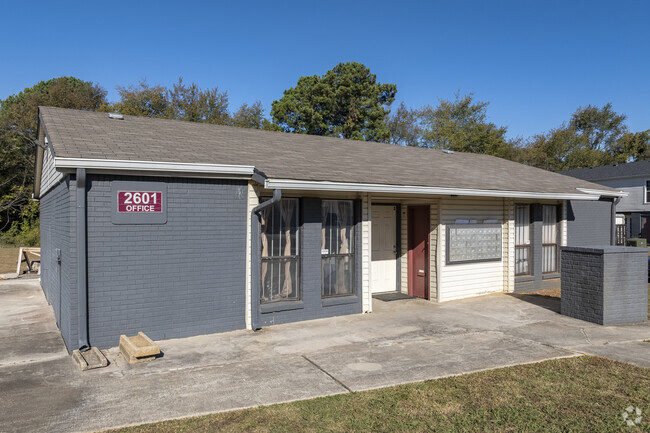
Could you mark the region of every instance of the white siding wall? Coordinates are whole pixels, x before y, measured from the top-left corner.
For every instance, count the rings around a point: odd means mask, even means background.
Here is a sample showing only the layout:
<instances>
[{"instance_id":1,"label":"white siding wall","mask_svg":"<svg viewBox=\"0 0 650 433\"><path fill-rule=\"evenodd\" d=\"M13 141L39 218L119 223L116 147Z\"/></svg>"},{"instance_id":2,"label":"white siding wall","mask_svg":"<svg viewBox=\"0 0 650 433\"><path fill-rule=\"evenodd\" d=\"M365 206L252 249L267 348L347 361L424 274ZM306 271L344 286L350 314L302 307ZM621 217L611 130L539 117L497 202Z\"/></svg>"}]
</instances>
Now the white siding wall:
<instances>
[{"instance_id":1,"label":"white siding wall","mask_svg":"<svg viewBox=\"0 0 650 433\"><path fill-rule=\"evenodd\" d=\"M436 302L438 301L438 253L438 243L440 227L440 205L438 199L430 205L430 228L429 251L429 288L430 300Z\"/></svg>"},{"instance_id":2,"label":"white siding wall","mask_svg":"<svg viewBox=\"0 0 650 433\"><path fill-rule=\"evenodd\" d=\"M401 238L400 271L400 291L406 295L408 292L408 205L402 203L401 208L401 229L400 227Z\"/></svg>"},{"instance_id":3,"label":"white siding wall","mask_svg":"<svg viewBox=\"0 0 650 433\"><path fill-rule=\"evenodd\" d=\"M55 171L54 159L52 151L50 145L44 150L43 157L43 162L41 182L41 187L40 194L41 196L45 195L48 191L59 183L63 177L63 173Z\"/></svg>"},{"instance_id":4,"label":"white siding wall","mask_svg":"<svg viewBox=\"0 0 650 433\"><path fill-rule=\"evenodd\" d=\"M249 181L247 193L247 223L246 262L246 304L245 311L246 329L252 329L252 248L252 242L251 221L253 208L259 204L259 197L255 188Z\"/></svg>"},{"instance_id":5,"label":"white siding wall","mask_svg":"<svg viewBox=\"0 0 650 433\"><path fill-rule=\"evenodd\" d=\"M514 276L515 270L515 235L514 206L514 200L504 200L503 248L503 259L504 285L503 287L505 292L514 292L514 286L515 280Z\"/></svg>"},{"instance_id":6,"label":"white siding wall","mask_svg":"<svg viewBox=\"0 0 650 433\"><path fill-rule=\"evenodd\" d=\"M455 223L455 219L475 219L481 222L486 219L495 219L502 223L504 222L504 200L499 198L495 199L479 199L454 198L442 200L440 204L440 273L439 277L440 281L438 298L441 302L496 292L504 292L504 260L497 261L450 265L446 265L446 225Z\"/></svg>"},{"instance_id":7,"label":"white siding wall","mask_svg":"<svg viewBox=\"0 0 650 433\"><path fill-rule=\"evenodd\" d=\"M371 230L371 194L367 193L362 195L362 281L362 312L372 312L372 301L370 288L370 284L372 280L371 273L371 239L372 235Z\"/></svg>"}]
</instances>

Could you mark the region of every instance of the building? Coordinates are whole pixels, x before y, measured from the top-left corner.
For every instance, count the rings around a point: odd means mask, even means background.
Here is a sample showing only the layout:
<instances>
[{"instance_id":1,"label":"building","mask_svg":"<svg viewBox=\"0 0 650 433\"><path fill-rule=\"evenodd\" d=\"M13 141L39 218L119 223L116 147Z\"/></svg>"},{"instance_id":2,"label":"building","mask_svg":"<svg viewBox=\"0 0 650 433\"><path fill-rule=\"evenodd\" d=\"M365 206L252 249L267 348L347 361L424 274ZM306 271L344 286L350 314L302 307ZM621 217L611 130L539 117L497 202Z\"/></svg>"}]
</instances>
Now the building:
<instances>
[{"instance_id":1,"label":"building","mask_svg":"<svg viewBox=\"0 0 650 433\"><path fill-rule=\"evenodd\" d=\"M45 107L40 107L38 134L43 145L37 149L35 195L41 202L42 285L68 349L116 346L120 335L143 331L155 339L180 337L372 311L374 292L402 292L438 303L491 293L535 290L559 278L559 247L567 242L566 202L592 201L619 195L616 190L486 155L458 153L331 138Z\"/></svg>"},{"instance_id":2,"label":"building","mask_svg":"<svg viewBox=\"0 0 650 433\"><path fill-rule=\"evenodd\" d=\"M620 190L628 194L616 200L615 209L616 215L612 214L613 225L617 225L619 229L618 243L622 244L624 238L645 238L650 243L650 161L635 162L572 170L561 172L563 174ZM579 223L575 228L576 237L583 241L587 237L583 233L590 227L589 231L596 237L608 237L611 229L605 234L603 227L594 228L590 216L601 214L606 206L602 205L602 209L595 209L592 204L581 203L579 213L584 214L584 218L578 218ZM574 232L572 227L569 231L569 241ZM584 241L582 245L588 245Z\"/></svg>"}]
</instances>

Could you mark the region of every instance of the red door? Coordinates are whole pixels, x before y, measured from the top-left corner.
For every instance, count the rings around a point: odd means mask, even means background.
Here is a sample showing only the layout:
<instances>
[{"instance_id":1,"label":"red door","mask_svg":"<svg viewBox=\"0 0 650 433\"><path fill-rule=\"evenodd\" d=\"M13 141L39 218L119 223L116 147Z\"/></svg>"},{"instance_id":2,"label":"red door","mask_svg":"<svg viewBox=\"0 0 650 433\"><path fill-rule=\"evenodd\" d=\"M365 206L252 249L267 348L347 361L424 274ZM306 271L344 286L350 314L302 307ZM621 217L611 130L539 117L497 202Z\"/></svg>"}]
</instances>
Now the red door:
<instances>
[{"instance_id":1,"label":"red door","mask_svg":"<svg viewBox=\"0 0 650 433\"><path fill-rule=\"evenodd\" d=\"M409 295L429 300L429 237L430 223L429 206L419 206L415 207L409 206L408 211L408 279Z\"/></svg>"}]
</instances>

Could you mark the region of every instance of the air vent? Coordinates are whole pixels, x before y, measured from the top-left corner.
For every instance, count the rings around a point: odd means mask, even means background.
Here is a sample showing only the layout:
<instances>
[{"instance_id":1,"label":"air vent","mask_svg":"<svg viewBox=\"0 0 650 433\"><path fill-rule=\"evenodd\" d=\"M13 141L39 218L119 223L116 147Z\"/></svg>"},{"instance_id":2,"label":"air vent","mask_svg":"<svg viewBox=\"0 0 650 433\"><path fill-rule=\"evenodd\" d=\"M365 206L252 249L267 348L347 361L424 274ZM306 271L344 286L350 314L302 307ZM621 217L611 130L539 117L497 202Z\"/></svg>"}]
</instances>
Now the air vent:
<instances>
[{"instance_id":1,"label":"air vent","mask_svg":"<svg viewBox=\"0 0 650 433\"><path fill-rule=\"evenodd\" d=\"M108 113L108 117L111 119L124 120L124 115L117 113Z\"/></svg>"}]
</instances>

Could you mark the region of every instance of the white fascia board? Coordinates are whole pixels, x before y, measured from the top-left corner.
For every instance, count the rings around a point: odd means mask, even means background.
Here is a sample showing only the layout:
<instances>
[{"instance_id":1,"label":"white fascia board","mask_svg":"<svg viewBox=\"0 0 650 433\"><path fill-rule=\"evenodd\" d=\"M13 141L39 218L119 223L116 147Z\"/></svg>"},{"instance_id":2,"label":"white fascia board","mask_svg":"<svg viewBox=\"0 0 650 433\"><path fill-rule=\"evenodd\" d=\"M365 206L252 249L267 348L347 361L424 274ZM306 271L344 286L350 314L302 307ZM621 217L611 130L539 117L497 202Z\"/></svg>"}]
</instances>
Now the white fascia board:
<instances>
[{"instance_id":1,"label":"white fascia board","mask_svg":"<svg viewBox=\"0 0 650 433\"><path fill-rule=\"evenodd\" d=\"M628 196L628 193L624 191L611 191L595 189L583 188L575 188L578 190L587 194L591 194L610 197L624 197Z\"/></svg>"},{"instance_id":2,"label":"white fascia board","mask_svg":"<svg viewBox=\"0 0 650 433\"><path fill-rule=\"evenodd\" d=\"M72 158L54 157L56 169L68 169L85 168L90 171L96 170L105 171L122 171L145 172L172 173L192 173L222 175L228 175L251 176L254 172L254 166L215 164L166 162L150 161L116 160L98 159Z\"/></svg>"},{"instance_id":3,"label":"white fascia board","mask_svg":"<svg viewBox=\"0 0 650 433\"><path fill-rule=\"evenodd\" d=\"M376 184L354 183L345 183L322 181L303 181L284 179L266 179L264 188L273 189L287 189L321 191L373 192L382 193L413 194L442 195L476 196L489 197L501 197L529 199L550 199L573 200L598 200L599 196L586 193L548 193L492 190L469 189L434 187Z\"/></svg>"}]
</instances>

